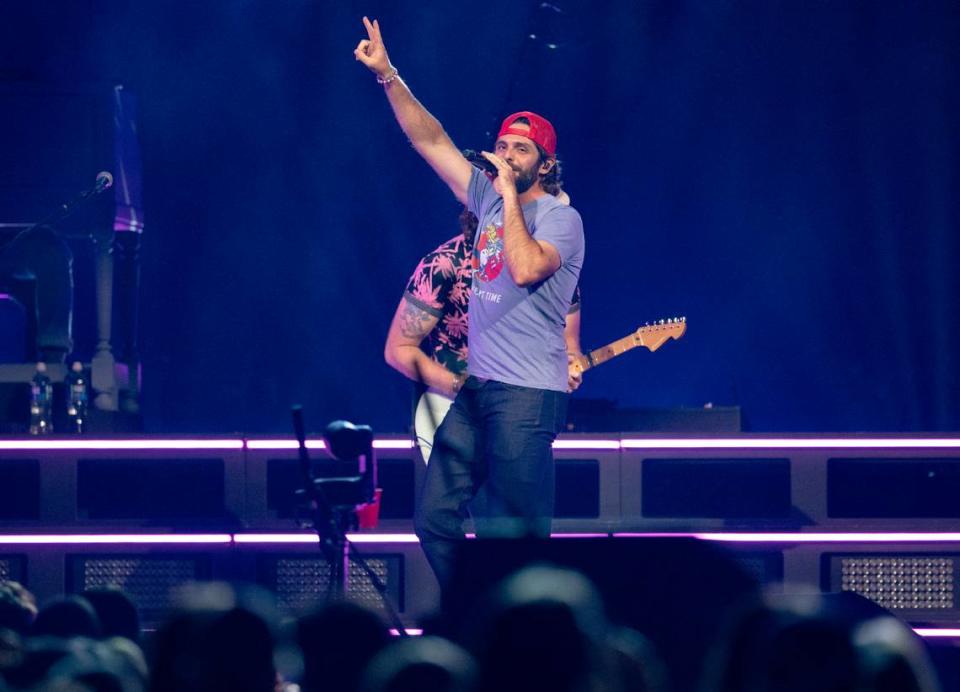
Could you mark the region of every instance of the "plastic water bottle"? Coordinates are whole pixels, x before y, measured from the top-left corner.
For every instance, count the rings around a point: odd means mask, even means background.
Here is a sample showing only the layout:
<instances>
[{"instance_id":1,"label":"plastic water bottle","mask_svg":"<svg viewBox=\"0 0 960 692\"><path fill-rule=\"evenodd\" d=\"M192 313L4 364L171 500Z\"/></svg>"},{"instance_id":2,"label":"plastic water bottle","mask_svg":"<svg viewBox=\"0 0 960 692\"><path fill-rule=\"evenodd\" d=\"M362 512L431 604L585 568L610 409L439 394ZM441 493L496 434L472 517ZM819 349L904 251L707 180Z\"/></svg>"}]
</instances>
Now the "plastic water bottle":
<instances>
[{"instance_id":1,"label":"plastic water bottle","mask_svg":"<svg viewBox=\"0 0 960 692\"><path fill-rule=\"evenodd\" d=\"M81 362L74 362L65 379L67 399L67 415L71 431L78 434L85 432L87 419L88 401L87 385Z\"/></svg>"},{"instance_id":2,"label":"plastic water bottle","mask_svg":"<svg viewBox=\"0 0 960 692\"><path fill-rule=\"evenodd\" d=\"M31 381L30 422L29 431L31 435L42 435L51 433L53 428L52 423L52 383L47 374L47 367L45 363L39 362L36 367L36 372Z\"/></svg>"}]
</instances>

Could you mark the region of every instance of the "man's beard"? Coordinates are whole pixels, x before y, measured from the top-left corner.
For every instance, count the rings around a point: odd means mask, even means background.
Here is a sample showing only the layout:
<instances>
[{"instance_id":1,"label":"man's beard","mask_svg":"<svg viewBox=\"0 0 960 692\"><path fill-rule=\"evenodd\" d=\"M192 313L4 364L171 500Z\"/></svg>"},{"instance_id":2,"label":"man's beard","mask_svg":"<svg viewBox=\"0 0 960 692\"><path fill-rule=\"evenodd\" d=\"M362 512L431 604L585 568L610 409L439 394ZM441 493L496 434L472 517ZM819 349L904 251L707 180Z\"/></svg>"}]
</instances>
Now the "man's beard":
<instances>
[{"instance_id":1,"label":"man's beard","mask_svg":"<svg viewBox=\"0 0 960 692\"><path fill-rule=\"evenodd\" d=\"M538 173L536 168L532 168L529 170L523 170L517 171L517 177L515 183L518 194L523 194L531 188L537 180Z\"/></svg>"}]
</instances>

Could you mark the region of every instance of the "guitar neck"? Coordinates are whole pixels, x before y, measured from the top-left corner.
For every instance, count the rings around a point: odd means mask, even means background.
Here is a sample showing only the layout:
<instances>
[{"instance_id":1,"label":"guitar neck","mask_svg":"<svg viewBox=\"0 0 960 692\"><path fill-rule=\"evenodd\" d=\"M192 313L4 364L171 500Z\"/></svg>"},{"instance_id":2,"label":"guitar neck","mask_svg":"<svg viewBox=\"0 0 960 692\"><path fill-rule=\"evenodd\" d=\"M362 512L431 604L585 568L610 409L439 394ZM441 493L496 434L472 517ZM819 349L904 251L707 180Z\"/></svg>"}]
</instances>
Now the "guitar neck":
<instances>
[{"instance_id":1,"label":"guitar neck","mask_svg":"<svg viewBox=\"0 0 960 692\"><path fill-rule=\"evenodd\" d=\"M637 334L633 333L577 358L579 364L583 371L585 371L637 347L643 345L641 337Z\"/></svg>"}]
</instances>

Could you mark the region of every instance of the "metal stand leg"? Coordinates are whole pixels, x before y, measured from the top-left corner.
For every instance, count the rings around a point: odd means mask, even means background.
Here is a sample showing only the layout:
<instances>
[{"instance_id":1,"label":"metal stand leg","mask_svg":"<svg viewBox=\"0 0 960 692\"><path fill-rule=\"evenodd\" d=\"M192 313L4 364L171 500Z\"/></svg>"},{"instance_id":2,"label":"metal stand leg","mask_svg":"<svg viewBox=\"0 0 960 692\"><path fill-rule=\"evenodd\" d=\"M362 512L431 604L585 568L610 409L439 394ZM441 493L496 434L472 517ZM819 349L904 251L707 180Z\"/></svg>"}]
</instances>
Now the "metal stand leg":
<instances>
[{"instance_id":1,"label":"metal stand leg","mask_svg":"<svg viewBox=\"0 0 960 692\"><path fill-rule=\"evenodd\" d=\"M91 383L94 393L94 404L97 409L105 411L118 411L117 386L114 357L111 346L114 259L113 254L113 236L112 232L107 236L95 237L96 253L97 346L91 364Z\"/></svg>"}]
</instances>

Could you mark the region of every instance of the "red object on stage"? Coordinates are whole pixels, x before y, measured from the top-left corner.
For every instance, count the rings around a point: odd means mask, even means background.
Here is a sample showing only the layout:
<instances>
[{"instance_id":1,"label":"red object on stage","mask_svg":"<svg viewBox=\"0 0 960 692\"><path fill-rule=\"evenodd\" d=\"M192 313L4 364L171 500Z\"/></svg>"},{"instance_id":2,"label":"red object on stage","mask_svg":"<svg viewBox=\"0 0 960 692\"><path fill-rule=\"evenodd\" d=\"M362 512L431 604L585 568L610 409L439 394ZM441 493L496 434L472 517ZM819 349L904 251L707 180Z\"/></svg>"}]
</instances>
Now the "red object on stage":
<instances>
[{"instance_id":1,"label":"red object on stage","mask_svg":"<svg viewBox=\"0 0 960 692\"><path fill-rule=\"evenodd\" d=\"M373 529L377 528L379 521L379 515L382 492L382 488L376 488L374 492L374 498L372 502L360 505L356 509L358 520L359 529Z\"/></svg>"}]
</instances>

